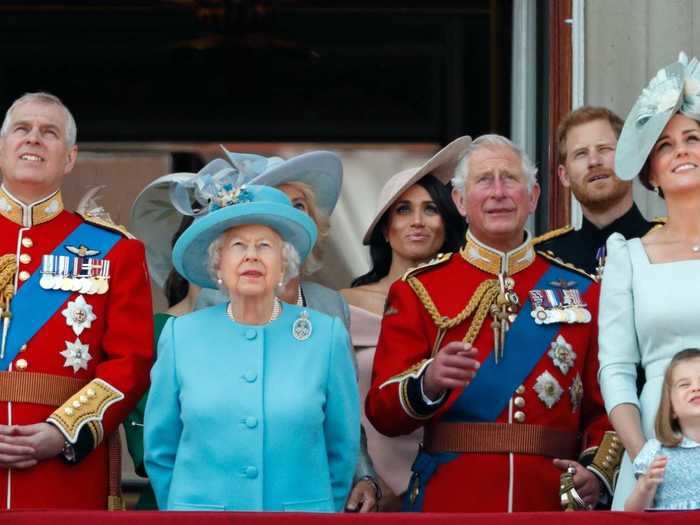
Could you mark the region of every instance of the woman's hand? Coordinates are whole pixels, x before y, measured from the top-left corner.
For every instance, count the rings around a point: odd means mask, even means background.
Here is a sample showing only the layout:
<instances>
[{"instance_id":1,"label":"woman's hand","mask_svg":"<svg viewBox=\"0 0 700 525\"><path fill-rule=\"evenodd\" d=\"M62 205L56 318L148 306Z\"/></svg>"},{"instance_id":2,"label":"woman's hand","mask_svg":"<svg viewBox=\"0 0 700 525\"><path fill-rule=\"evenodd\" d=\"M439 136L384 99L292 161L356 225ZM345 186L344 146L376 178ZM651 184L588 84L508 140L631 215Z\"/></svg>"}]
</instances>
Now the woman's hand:
<instances>
[{"instance_id":1,"label":"woman's hand","mask_svg":"<svg viewBox=\"0 0 700 525\"><path fill-rule=\"evenodd\" d=\"M628 403L624 403L614 407L609 414L610 421L626 449L631 461L633 461L645 443L645 438L641 428L640 414L638 408L634 405Z\"/></svg>"}]
</instances>

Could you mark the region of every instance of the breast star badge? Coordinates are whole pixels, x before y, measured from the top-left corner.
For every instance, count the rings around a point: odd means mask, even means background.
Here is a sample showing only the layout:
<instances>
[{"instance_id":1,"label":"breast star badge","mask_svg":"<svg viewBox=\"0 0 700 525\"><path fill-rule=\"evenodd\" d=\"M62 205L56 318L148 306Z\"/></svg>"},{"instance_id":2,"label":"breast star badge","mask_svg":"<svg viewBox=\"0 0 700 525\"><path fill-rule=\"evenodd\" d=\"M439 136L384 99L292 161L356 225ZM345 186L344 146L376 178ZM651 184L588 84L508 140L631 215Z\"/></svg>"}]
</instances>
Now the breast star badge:
<instances>
[{"instance_id":1,"label":"breast star badge","mask_svg":"<svg viewBox=\"0 0 700 525\"><path fill-rule=\"evenodd\" d=\"M66 308L62 311L62 315L66 318L67 325L71 327L76 335L79 336L86 329L91 327L91 322L97 319L97 318L93 311L93 306L87 303L82 295L79 295L75 301L69 301Z\"/></svg>"},{"instance_id":2,"label":"breast star badge","mask_svg":"<svg viewBox=\"0 0 700 525\"><path fill-rule=\"evenodd\" d=\"M89 352L89 345L82 343L78 337L73 343L66 341L66 349L60 353L65 359L64 367L72 367L75 374L80 369L87 369L88 367L87 362L92 359L92 357Z\"/></svg>"},{"instance_id":3,"label":"breast star badge","mask_svg":"<svg viewBox=\"0 0 700 525\"><path fill-rule=\"evenodd\" d=\"M551 409L561 397L563 393L563 390L554 376L552 376L548 371L544 371L537 379L533 388L537 393L539 398L547 407Z\"/></svg>"},{"instance_id":4,"label":"breast star badge","mask_svg":"<svg viewBox=\"0 0 700 525\"><path fill-rule=\"evenodd\" d=\"M550 344L550 348L547 355L551 358L554 364L565 376L573 366L575 361L576 355L572 348L572 345L567 342L561 334Z\"/></svg>"}]
</instances>

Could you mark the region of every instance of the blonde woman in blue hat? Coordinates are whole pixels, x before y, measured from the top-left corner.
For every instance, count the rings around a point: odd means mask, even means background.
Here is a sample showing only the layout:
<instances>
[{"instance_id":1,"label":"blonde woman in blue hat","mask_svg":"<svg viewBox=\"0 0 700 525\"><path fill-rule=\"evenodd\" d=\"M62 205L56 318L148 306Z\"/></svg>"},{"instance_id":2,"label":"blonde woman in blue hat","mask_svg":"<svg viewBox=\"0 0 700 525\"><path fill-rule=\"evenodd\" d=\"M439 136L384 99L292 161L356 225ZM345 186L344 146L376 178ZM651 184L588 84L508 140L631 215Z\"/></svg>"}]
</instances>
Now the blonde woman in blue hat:
<instances>
[{"instance_id":1,"label":"blonde woman in blue hat","mask_svg":"<svg viewBox=\"0 0 700 525\"><path fill-rule=\"evenodd\" d=\"M357 389L346 328L340 320L307 308L281 302L274 293L279 292L313 248L317 233L314 222L278 190L267 186L239 185L248 168L244 162L174 187L173 201L182 213L198 214L193 224L181 235L172 252L175 269L190 282L205 288L221 287L231 301L169 320L161 334L145 420L145 465L161 510L342 511L355 468L359 443L359 414ZM207 208L200 215L191 207L192 195Z\"/></svg>"},{"instance_id":2,"label":"blonde woman in blue hat","mask_svg":"<svg viewBox=\"0 0 700 525\"><path fill-rule=\"evenodd\" d=\"M634 461L647 440L654 437L653 426L661 395L664 371L673 356L684 348L700 346L700 324L697 317L697 299L700 295L700 129L700 63L681 54L679 61L660 70L643 91L627 118L616 151L616 172L621 179L630 180L637 176L646 187L655 191L666 200L668 212L668 222L639 239L627 239L615 233L607 241L607 259L603 274L599 322L599 381L610 419L626 449L613 503L613 509L621 510L634 484ZM639 397L636 385L636 364L644 368L646 381ZM671 460L665 468L670 476L673 466ZM700 446L694 442L680 446Z\"/></svg>"}]
</instances>

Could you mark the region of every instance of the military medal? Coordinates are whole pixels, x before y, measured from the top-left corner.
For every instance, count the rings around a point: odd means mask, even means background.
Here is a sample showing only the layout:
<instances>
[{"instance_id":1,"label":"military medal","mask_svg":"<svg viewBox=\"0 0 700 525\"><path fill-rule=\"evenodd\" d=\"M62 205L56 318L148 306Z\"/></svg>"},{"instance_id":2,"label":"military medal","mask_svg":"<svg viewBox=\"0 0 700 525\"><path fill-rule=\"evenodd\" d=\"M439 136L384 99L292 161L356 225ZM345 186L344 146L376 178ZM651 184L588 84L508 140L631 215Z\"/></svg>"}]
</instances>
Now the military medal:
<instances>
[{"instance_id":1,"label":"military medal","mask_svg":"<svg viewBox=\"0 0 700 525\"><path fill-rule=\"evenodd\" d=\"M597 263L595 276L597 281L600 282L602 278L606 257L606 246L604 245L599 247L596 253L596 259Z\"/></svg>"},{"instance_id":2,"label":"military medal","mask_svg":"<svg viewBox=\"0 0 700 525\"><path fill-rule=\"evenodd\" d=\"M54 264L55 260L53 255L43 255L42 260L42 268L41 273L42 275L40 279L39 284L42 289L53 289L53 284Z\"/></svg>"},{"instance_id":3,"label":"military medal","mask_svg":"<svg viewBox=\"0 0 700 525\"><path fill-rule=\"evenodd\" d=\"M555 341L550 344L550 348L547 354L552 360L554 364L565 376L573 366L576 358L576 354L573 350L572 346L566 341L562 335L558 335Z\"/></svg>"},{"instance_id":4,"label":"military medal","mask_svg":"<svg viewBox=\"0 0 700 525\"><path fill-rule=\"evenodd\" d=\"M93 306L87 303L82 295L79 295L75 301L69 301L66 308L61 313L66 319L67 325L71 327L76 335L79 336L86 329L91 327L91 322L97 319L97 318L93 311Z\"/></svg>"},{"instance_id":5,"label":"military medal","mask_svg":"<svg viewBox=\"0 0 700 525\"><path fill-rule=\"evenodd\" d=\"M78 337L73 343L66 341L66 349L59 353L65 358L64 367L72 367L75 374L80 369L88 370L88 361L92 359L92 357L89 352L89 345L82 343Z\"/></svg>"},{"instance_id":6,"label":"military medal","mask_svg":"<svg viewBox=\"0 0 700 525\"><path fill-rule=\"evenodd\" d=\"M577 411L581 404L582 399L584 390L582 381L579 373L577 373L572 384L569 389L571 399L572 407L572 411L575 412Z\"/></svg>"},{"instance_id":7,"label":"military medal","mask_svg":"<svg viewBox=\"0 0 700 525\"><path fill-rule=\"evenodd\" d=\"M539 398L547 407L551 409L561 397L563 390L554 376L549 372L545 370L537 379L533 388L537 393Z\"/></svg>"},{"instance_id":8,"label":"military medal","mask_svg":"<svg viewBox=\"0 0 700 525\"><path fill-rule=\"evenodd\" d=\"M308 312L304 309L299 315L299 316L294 322L292 328L292 334L294 338L300 341L306 340L311 336L312 330L312 324L308 317Z\"/></svg>"}]
</instances>

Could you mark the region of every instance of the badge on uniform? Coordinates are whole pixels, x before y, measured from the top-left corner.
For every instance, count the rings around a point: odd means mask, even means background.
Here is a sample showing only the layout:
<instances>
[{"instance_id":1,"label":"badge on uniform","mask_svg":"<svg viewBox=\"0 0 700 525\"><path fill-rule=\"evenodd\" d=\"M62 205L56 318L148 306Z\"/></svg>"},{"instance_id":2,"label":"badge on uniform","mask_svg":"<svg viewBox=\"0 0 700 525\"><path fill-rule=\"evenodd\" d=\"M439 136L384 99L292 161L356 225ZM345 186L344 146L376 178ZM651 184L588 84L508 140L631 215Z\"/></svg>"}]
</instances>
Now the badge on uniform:
<instances>
[{"instance_id":1,"label":"badge on uniform","mask_svg":"<svg viewBox=\"0 0 700 525\"><path fill-rule=\"evenodd\" d=\"M109 289L110 267L110 261L105 259L96 259L79 255L75 257L51 254L43 255L41 275L39 283L44 290L59 290L77 292L90 295L106 293ZM83 246L76 248L68 245L65 249L74 248L78 253L93 254L98 250L89 250Z\"/></svg>"},{"instance_id":2,"label":"badge on uniform","mask_svg":"<svg viewBox=\"0 0 700 525\"><path fill-rule=\"evenodd\" d=\"M554 287L550 289L537 289L529 291L529 296L532 307L531 315L537 324L568 323L587 323L591 321L592 317L581 297L579 290L575 286L575 282L563 281L556 281L549 283Z\"/></svg>"},{"instance_id":3,"label":"badge on uniform","mask_svg":"<svg viewBox=\"0 0 700 525\"><path fill-rule=\"evenodd\" d=\"M292 333L295 339L302 341L307 340L311 336L312 330L312 324L308 317L308 312L304 309L299 315L299 316L294 322L292 328Z\"/></svg>"}]
</instances>

